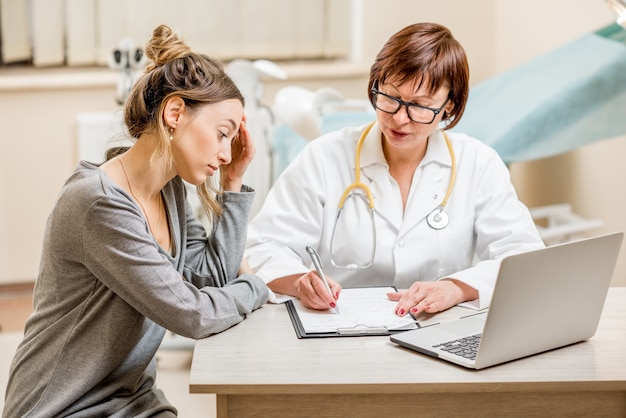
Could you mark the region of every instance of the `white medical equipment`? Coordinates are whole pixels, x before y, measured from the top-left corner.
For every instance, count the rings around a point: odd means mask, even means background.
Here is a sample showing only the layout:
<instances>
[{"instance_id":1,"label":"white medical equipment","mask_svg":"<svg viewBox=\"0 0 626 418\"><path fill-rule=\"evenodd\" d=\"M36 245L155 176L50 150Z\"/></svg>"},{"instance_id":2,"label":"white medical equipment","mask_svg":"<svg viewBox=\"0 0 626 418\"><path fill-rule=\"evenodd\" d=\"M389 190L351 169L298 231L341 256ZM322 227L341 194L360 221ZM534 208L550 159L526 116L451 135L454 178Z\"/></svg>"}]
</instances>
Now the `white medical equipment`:
<instances>
[{"instance_id":1,"label":"white medical equipment","mask_svg":"<svg viewBox=\"0 0 626 418\"><path fill-rule=\"evenodd\" d=\"M374 200L373 195L369 187L360 181L360 173L361 169L360 162L361 149L366 138L375 122L372 122L366 127L358 140L355 155L355 181L346 188L340 200L330 243L330 257L332 265L339 268L356 269L364 269L370 267L374 260L376 245L376 234L374 218ZM369 227L372 237L370 255L367 262L361 264L352 262L350 263L343 263L336 261L334 255L335 235L345 236L345 233L339 233L337 227L346 202L352 197L356 197L367 203L370 218ZM449 223L449 217L445 211L445 207L448 201L454 186L456 174L456 157L450 141L447 135L442 131L451 159L451 175L449 184L445 195L442 201L427 217L427 222L430 227L437 230L443 229L447 227ZM353 193L359 189L364 193Z\"/></svg>"},{"instance_id":2,"label":"white medical equipment","mask_svg":"<svg viewBox=\"0 0 626 418\"><path fill-rule=\"evenodd\" d=\"M313 140L323 134L323 114L336 106L348 107L349 103L341 93L333 88L323 87L315 91L310 90L299 86L286 86L278 91L275 96L273 107L274 112L277 117L277 122L283 123L291 128L298 135L308 140ZM359 107L363 104L359 103Z\"/></svg>"},{"instance_id":3,"label":"white medical equipment","mask_svg":"<svg viewBox=\"0 0 626 418\"><path fill-rule=\"evenodd\" d=\"M244 176L244 183L255 189L258 196L264 196L268 193L274 178L273 168L272 135L275 123L272 109L261 102L264 94L264 86L263 79L285 80L287 76L283 69L273 62L266 60L257 60L253 61L242 59L235 59L226 65L225 69L227 74L231 77L245 98L245 105L244 112L246 116L246 125L255 143L256 149L255 157L248 167ZM256 198L253 203L250 216L254 216L263 203L263 198ZM207 225L203 211L199 211L199 215Z\"/></svg>"},{"instance_id":4,"label":"white medical equipment","mask_svg":"<svg viewBox=\"0 0 626 418\"><path fill-rule=\"evenodd\" d=\"M626 0L606 0L607 6L615 13L616 17L616 23L622 26L626 27Z\"/></svg>"},{"instance_id":5,"label":"white medical equipment","mask_svg":"<svg viewBox=\"0 0 626 418\"><path fill-rule=\"evenodd\" d=\"M129 38L122 38L118 48L114 49L109 57L108 64L109 67L120 71L120 77L117 84L117 93L116 102L120 105L124 104L138 76L139 71L144 68L147 62L143 49L139 47L134 47L133 41Z\"/></svg>"}]
</instances>

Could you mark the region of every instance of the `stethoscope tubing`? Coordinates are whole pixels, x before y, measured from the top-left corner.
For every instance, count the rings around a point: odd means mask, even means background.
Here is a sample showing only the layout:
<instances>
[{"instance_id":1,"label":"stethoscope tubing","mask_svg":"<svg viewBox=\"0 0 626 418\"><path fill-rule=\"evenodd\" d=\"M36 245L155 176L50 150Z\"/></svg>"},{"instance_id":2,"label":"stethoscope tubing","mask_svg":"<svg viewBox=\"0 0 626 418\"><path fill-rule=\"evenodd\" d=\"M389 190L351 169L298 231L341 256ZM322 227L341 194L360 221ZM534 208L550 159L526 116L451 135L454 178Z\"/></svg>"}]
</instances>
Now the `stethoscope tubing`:
<instances>
[{"instance_id":1,"label":"stethoscope tubing","mask_svg":"<svg viewBox=\"0 0 626 418\"><path fill-rule=\"evenodd\" d=\"M445 195L442 201L427 217L427 222L431 228L438 229L443 229L449 224L449 217L445 211L445 207L451 195L456 179L456 157L450 140L445 132L441 131L444 137L451 159L451 175L449 184ZM372 193L369 187L365 184L361 182L361 174L360 157L363 144L367 136L376 122L376 120L367 126L358 140L355 155L355 182L349 185L344 191L339 203L339 211L341 211L348 196L356 189L360 189L365 193L370 209L374 210L374 201Z\"/></svg>"}]
</instances>

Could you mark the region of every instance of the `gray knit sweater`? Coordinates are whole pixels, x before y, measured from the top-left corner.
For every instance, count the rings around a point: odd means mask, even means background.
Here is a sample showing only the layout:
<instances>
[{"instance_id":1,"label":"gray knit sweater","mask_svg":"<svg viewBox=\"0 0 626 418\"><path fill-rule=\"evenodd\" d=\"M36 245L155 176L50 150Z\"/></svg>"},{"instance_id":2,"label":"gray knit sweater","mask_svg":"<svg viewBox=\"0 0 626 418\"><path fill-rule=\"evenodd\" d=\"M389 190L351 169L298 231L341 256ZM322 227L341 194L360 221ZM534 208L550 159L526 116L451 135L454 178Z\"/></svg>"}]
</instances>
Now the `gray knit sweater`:
<instances>
[{"instance_id":1,"label":"gray knit sweater","mask_svg":"<svg viewBox=\"0 0 626 418\"><path fill-rule=\"evenodd\" d=\"M25 334L12 362L2 417L105 417L176 416L176 410L155 385L155 354L167 329L185 337L202 338L229 328L266 302L268 292L263 280L253 275L237 276L244 248L247 220L254 193L245 186L241 193L227 192L220 196L224 212L214 223L213 231L208 237L186 202L184 183L177 177L167 184L163 191L173 242L172 256L160 248L152 236L141 211L128 194L114 183L96 166L83 161L65 184L46 225L40 269L34 292L34 312L26 323Z\"/></svg>"}]
</instances>

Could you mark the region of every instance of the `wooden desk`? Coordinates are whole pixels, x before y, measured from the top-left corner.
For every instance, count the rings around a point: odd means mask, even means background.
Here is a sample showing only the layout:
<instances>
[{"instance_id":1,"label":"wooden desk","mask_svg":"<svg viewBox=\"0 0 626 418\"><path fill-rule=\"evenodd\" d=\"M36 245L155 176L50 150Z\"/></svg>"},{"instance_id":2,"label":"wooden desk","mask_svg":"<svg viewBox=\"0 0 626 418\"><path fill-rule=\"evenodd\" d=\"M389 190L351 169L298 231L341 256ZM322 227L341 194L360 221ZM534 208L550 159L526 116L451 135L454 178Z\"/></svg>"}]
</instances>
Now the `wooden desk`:
<instances>
[{"instance_id":1,"label":"wooden desk","mask_svg":"<svg viewBox=\"0 0 626 418\"><path fill-rule=\"evenodd\" d=\"M321 339L297 339L285 307L281 305L267 305L255 312L240 324L222 333L196 342L190 378L190 393L215 393L217 397L217 417L374 417L381 418L429 416L444 417L490 416L595 417L626 417L626 286L610 289L600 326L595 336L587 341L527 358L477 371L470 370L402 348L390 342L388 337L349 337Z\"/></svg>"}]
</instances>

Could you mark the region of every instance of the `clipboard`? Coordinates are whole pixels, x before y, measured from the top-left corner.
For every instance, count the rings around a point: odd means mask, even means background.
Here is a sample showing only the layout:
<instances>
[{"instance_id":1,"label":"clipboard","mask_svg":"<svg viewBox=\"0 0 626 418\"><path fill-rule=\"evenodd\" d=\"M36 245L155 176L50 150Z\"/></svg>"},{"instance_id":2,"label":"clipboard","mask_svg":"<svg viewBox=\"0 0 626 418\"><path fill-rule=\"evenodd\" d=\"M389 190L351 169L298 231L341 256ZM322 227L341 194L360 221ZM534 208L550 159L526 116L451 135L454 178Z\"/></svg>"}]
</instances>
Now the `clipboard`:
<instances>
[{"instance_id":1,"label":"clipboard","mask_svg":"<svg viewBox=\"0 0 626 418\"><path fill-rule=\"evenodd\" d=\"M330 310L315 310L304 307L300 301L296 299L284 302L298 338L309 338L359 336L383 336L403 331L420 328L419 324L409 315L402 317L397 316L394 311L397 302L387 299L387 293L397 291L394 286L346 288L342 290L337 305L339 312L335 313Z\"/></svg>"}]
</instances>

